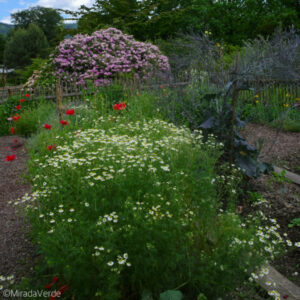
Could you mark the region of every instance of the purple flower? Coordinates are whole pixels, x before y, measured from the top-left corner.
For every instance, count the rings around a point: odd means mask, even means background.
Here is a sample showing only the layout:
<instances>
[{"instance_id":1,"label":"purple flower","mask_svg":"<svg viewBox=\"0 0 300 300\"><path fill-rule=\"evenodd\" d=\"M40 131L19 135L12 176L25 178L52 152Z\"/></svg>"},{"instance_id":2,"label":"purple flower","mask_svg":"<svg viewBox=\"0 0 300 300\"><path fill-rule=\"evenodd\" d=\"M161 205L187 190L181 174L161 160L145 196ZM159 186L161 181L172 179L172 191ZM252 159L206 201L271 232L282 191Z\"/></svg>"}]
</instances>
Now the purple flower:
<instances>
[{"instance_id":1,"label":"purple flower","mask_svg":"<svg viewBox=\"0 0 300 300\"><path fill-rule=\"evenodd\" d=\"M96 84L107 84L119 73L130 73L137 78L147 79L156 69L165 72L169 71L168 57L162 55L158 48L152 44L135 41L132 36L127 35L114 28L108 28L108 29L97 31L90 35L86 35L78 34L71 39L67 39L61 42L54 54L50 57L50 61L55 67L54 75L63 75L68 80L72 80L81 85L85 84L84 80L90 78L96 79Z\"/></svg>"}]
</instances>

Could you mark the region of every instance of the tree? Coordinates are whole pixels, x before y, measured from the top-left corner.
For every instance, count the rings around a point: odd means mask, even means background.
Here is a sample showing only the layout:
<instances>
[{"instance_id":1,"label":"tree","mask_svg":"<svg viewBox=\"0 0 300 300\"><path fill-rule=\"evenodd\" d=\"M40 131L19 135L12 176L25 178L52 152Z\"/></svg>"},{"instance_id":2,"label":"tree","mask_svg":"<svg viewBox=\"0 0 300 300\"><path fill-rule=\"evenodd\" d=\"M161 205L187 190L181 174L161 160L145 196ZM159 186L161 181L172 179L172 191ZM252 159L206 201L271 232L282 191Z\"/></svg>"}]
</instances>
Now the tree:
<instances>
[{"instance_id":1,"label":"tree","mask_svg":"<svg viewBox=\"0 0 300 300\"><path fill-rule=\"evenodd\" d=\"M55 46L58 41L59 27L58 29L59 24L62 19L61 15L60 15L56 9L49 8L38 6L23 10L19 12L11 14L12 21L16 27L16 28L20 28L27 29L29 25L33 23L39 26L42 30L51 46Z\"/></svg>"},{"instance_id":2,"label":"tree","mask_svg":"<svg viewBox=\"0 0 300 300\"><path fill-rule=\"evenodd\" d=\"M23 67L31 63L31 58L40 57L46 57L48 53L48 48L49 46L46 38L42 30L38 26L34 24L30 24L28 29L17 29L9 40L6 44L4 52L4 62L6 66L11 67Z\"/></svg>"},{"instance_id":3,"label":"tree","mask_svg":"<svg viewBox=\"0 0 300 300\"><path fill-rule=\"evenodd\" d=\"M0 35L0 64L4 63L3 62L3 57L5 45L5 38L1 33Z\"/></svg>"},{"instance_id":4,"label":"tree","mask_svg":"<svg viewBox=\"0 0 300 300\"><path fill-rule=\"evenodd\" d=\"M219 40L223 40L230 44L241 45L243 40L252 39L260 35L266 36L271 35L276 27L281 26L284 30L293 25L297 28L300 28L300 1L290 0L220 0L216 1L212 0L145 0L141 1L135 0L96 0L92 8L88 8L83 6L76 12L65 11L78 19L78 26L79 32L87 33L91 33L96 30L112 26L133 35L140 40L144 40L167 39L176 35L179 31L188 32L192 29L195 32L199 33L207 30L212 32L214 37Z\"/></svg>"}]
</instances>

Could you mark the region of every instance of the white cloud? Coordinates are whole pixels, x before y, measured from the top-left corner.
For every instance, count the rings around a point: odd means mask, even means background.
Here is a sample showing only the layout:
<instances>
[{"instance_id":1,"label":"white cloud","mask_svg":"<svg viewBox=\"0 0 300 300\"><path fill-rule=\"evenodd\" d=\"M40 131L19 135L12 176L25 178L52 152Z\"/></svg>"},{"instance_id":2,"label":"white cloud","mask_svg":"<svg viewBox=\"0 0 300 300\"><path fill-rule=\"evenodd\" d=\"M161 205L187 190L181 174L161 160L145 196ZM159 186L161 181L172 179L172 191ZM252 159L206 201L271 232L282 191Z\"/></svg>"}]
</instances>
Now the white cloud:
<instances>
[{"instance_id":1,"label":"white cloud","mask_svg":"<svg viewBox=\"0 0 300 300\"><path fill-rule=\"evenodd\" d=\"M21 11L21 9L18 9L17 8L10 10L10 12L11 14Z\"/></svg>"},{"instance_id":2,"label":"white cloud","mask_svg":"<svg viewBox=\"0 0 300 300\"><path fill-rule=\"evenodd\" d=\"M3 17L0 21L1 22L8 24L12 24L11 17L12 16L5 16L7 17ZM19 9L13 9L8 12L11 14L15 13L21 10Z\"/></svg>"},{"instance_id":3,"label":"white cloud","mask_svg":"<svg viewBox=\"0 0 300 300\"><path fill-rule=\"evenodd\" d=\"M12 24L10 16L9 16L2 18L0 21L0 22L8 24Z\"/></svg>"},{"instance_id":4,"label":"white cloud","mask_svg":"<svg viewBox=\"0 0 300 300\"><path fill-rule=\"evenodd\" d=\"M94 1L95 0L37 0L39 1L35 4L37 5L45 7L57 8L71 10L76 10L82 5L86 5L84 6L90 7L93 5Z\"/></svg>"},{"instance_id":5,"label":"white cloud","mask_svg":"<svg viewBox=\"0 0 300 300\"><path fill-rule=\"evenodd\" d=\"M18 5L25 6L25 8L19 9L12 9L9 13L13 13L39 5L39 6L52 8L59 9L57 8L64 9L74 11L75 11L82 5L86 5L84 6L90 7L94 4L94 0L39 0L36 2L31 2L24 0L20 0ZM9 24L12 24L11 18L12 17L8 16L7 17L3 17L0 21L1 22ZM66 20L65 23L72 23L75 22L71 20L69 21ZM1 3L7 2L7 0L0 0L0 4Z\"/></svg>"}]
</instances>

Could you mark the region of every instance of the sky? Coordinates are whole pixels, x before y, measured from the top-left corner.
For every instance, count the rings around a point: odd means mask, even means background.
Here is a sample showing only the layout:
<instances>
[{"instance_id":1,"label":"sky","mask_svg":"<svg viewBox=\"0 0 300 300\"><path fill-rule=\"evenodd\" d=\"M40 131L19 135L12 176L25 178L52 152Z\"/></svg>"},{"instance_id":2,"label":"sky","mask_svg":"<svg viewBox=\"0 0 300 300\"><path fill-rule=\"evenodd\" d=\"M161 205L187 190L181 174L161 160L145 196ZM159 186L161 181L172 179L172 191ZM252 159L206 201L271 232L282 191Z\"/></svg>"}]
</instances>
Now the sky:
<instances>
[{"instance_id":1,"label":"sky","mask_svg":"<svg viewBox=\"0 0 300 300\"><path fill-rule=\"evenodd\" d=\"M38 0L34 1L18 0L0 0L0 22L11 24L10 14L35 6L39 5L40 6L54 8L58 8L72 10L76 10L82 5L90 7L94 2L94 0Z\"/></svg>"}]
</instances>

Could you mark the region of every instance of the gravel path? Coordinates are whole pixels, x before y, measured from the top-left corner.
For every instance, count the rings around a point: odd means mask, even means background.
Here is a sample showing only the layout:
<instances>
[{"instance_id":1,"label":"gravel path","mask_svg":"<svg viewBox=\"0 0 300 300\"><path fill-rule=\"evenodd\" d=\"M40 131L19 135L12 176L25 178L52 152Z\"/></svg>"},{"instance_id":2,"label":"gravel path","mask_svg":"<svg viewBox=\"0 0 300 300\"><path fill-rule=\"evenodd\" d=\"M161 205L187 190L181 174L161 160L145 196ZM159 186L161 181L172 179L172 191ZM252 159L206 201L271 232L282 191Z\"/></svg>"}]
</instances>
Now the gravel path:
<instances>
[{"instance_id":1,"label":"gravel path","mask_svg":"<svg viewBox=\"0 0 300 300\"><path fill-rule=\"evenodd\" d=\"M26 153L23 145L25 139L15 136L0 137L0 275L7 276L14 275L18 282L22 277L29 275L33 265L34 249L33 245L30 243L28 235L29 227L24 218L19 214L15 210L8 202L16 199L30 192L30 185L24 182L23 175L26 168ZM5 161L6 156L15 153L16 159L12 161Z\"/></svg>"}]
</instances>

